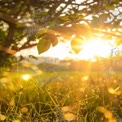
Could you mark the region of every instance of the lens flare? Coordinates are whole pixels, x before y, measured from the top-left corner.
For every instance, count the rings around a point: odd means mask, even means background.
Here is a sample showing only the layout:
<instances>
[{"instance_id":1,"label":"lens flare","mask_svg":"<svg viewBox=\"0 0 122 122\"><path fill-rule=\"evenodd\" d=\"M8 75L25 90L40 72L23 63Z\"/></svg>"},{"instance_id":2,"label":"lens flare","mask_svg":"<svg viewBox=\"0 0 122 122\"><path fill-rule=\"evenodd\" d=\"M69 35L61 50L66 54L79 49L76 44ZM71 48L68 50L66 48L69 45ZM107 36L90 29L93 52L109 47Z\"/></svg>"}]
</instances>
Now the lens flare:
<instances>
[{"instance_id":1,"label":"lens flare","mask_svg":"<svg viewBox=\"0 0 122 122\"><path fill-rule=\"evenodd\" d=\"M22 79L26 81L28 81L31 77L32 76L28 74L24 74L23 76L22 74Z\"/></svg>"}]
</instances>

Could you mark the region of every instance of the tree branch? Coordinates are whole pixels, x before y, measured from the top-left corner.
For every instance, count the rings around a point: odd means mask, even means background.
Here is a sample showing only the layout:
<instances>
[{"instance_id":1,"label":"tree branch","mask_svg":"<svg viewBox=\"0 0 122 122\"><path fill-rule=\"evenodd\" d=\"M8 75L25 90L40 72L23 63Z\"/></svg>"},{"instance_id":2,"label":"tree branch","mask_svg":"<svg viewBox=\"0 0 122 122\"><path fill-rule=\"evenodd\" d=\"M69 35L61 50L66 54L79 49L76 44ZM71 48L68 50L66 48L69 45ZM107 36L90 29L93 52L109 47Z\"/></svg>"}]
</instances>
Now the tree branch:
<instances>
[{"instance_id":1,"label":"tree branch","mask_svg":"<svg viewBox=\"0 0 122 122\"><path fill-rule=\"evenodd\" d=\"M9 15L5 14L4 14L0 12L0 19L4 21L9 24L14 24L15 25L19 24L18 21L13 18L12 19Z\"/></svg>"},{"instance_id":2,"label":"tree branch","mask_svg":"<svg viewBox=\"0 0 122 122\"><path fill-rule=\"evenodd\" d=\"M119 34L115 34L115 32L108 32L104 30L104 31L100 29L95 28L92 30L96 33L101 33L105 34L119 38L122 38L122 33Z\"/></svg>"}]
</instances>

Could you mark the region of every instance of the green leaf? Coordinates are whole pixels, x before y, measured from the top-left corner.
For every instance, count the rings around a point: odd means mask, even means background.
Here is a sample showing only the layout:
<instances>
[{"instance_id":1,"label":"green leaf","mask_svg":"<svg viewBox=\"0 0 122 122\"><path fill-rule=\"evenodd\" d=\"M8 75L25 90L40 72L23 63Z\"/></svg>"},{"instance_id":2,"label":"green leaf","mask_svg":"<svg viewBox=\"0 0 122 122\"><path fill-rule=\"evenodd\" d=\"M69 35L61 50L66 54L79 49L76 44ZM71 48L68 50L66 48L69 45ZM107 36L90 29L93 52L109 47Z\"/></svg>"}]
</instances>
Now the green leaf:
<instances>
[{"instance_id":1,"label":"green leaf","mask_svg":"<svg viewBox=\"0 0 122 122\"><path fill-rule=\"evenodd\" d=\"M106 4L102 6L104 6L106 10L114 10L115 6L114 8L114 5L110 5L108 4L106 5Z\"/></svg>"},{"instance_id":2,"label":"green leaf","mask_svg":"<svg viewBox=\"0 0 122 122\"><path fill-rule=\"evenodd\" d=\"M39 54L40 54L46 51L50 48L51 44L51 41L49 40L45 40L44 38L42 39L41 39L37 45L37 49Z\"/></svg>"},{"instance_id":3,"label":"green leaf","mask_svg":"<svg viewBox=\"0 0 122 122\"><path fill-rule=\"evenodd\" d=\"M54 21L50 22L50 26L49 24L50 28L55 27L56 23L57 22Z\"/></svg>"},{"instance_id":4,"label":"green leaf","mask_svg":"<svg viewBox=\"0 0 122 122\"><path fill-rule=\"evenodd\" d=\"M64 21L69 21L69 17L67 16L62 16L58 19Z\"/></svg>"},{"instance_id":5,"label":"green leaf","mask_svg":"<svg viewBox=\"0 0 122 122\"><path fill-rule=\"evenodd\" d=\"M36 34L36 38L40 38L42 36L40 35L45 35L47 33L48 29L49 28L45 28L41 30Z\"/></svg>"}]
</instances>

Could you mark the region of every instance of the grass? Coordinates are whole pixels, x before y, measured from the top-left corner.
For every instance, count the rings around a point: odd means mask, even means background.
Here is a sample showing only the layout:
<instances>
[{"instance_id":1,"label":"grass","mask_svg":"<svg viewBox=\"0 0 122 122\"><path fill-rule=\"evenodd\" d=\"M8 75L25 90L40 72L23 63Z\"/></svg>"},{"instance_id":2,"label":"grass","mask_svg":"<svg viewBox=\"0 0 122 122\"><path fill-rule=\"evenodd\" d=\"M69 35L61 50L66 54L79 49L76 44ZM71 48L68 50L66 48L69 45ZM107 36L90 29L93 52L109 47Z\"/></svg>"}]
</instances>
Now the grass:
<instances>
[{"instance_id":1,"label":"grass","mask_svg":"<svg viewBox=\"0 0 122 122\"><path fill-rule=\"evenodd\" d=\"M32 76L31 79L26 81L22 79L16 74L9 74L5 76L1 76L0 83L0 121L7 122L122 122L121 110L122 112L122 99L121 95L122 91L122 74L118 73L115 75L110 77L106 77L105 74L98 73L68 72L55 72L49 73L43 73L37 76Z\"/></svg>"}]
</instances>

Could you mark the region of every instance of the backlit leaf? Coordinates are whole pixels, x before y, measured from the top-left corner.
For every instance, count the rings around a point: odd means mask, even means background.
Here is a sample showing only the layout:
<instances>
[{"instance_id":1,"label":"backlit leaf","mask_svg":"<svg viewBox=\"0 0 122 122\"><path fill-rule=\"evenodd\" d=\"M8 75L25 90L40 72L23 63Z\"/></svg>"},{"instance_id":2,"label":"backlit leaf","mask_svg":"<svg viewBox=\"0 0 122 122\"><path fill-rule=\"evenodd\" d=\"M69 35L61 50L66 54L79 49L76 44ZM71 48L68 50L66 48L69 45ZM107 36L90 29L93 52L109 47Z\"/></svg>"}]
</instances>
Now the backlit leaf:
<instances>
[{"instance_id":1,"label":"backlit leaf","mask_svg":"<svg viewBox=\"0 0 122 122\"><path fill-rule=\"evenodd\" d=\"M47 40L50 40L52 44L53 47L57 45L58 44L58 40L56 36L57 35L54 35L49 32L50 33L45 34L44 38Z\"/></svg>"},{"instance_id":2,"label":"backlit leaf","mask_svg":"<svg viewBox=\"0 0 122 122\"><path fill-rule=\"evenodd\" d=\"M84 39L83 37L77 37L73 38L71 42L71 46L73 50L74 51L76 52L74 53L79 53L81 51L82 47L82 46Z\"/></svg>"},{"instance_id":3,"label":"backlit leaf","mask_svg":"<svg viewBox=\"0 0 122 122\"><path fill-rule=\"evenodd\" d=\"M40 29L40 31L36 34L36 38L39 38L44 36L45 34L46 32L47 34L48 28L43 28L45 29Z\"/></svg>"},{"instance_id":4,"label":"backlit leaf","mask_svg":"<svg viewBox=\"0 0 122 122\"><path fill-rule=\"evenodd\" d=\"M77 35L81 35L87 37L85 38L89 38L91 34L91 30L89 26L85 24L73 24L73 27L72 25L74 32L76 32Z\"/></svg>"},{"instance_id":5,"label":"backlit leaf","mask_svg":"<svg viewBox=\"0 0 122 122\"><path fill-rule=\"evenodd\" d=\"M51 42L53 47L57 45L58 43L58 39L56 37L53 41L52 39Z\"/></svg>"},{"instance_id":6,"label":"backlit leaf","mask_svg":"<svg viewBox=\"0 0 122 122\"><path fill-rule=\"evenodd\" d=\"M41 39L37 45L38 53L40 54L46 51L50 48L51 44L51 41L49 40Z\"/></svg>"}]
</instances>

